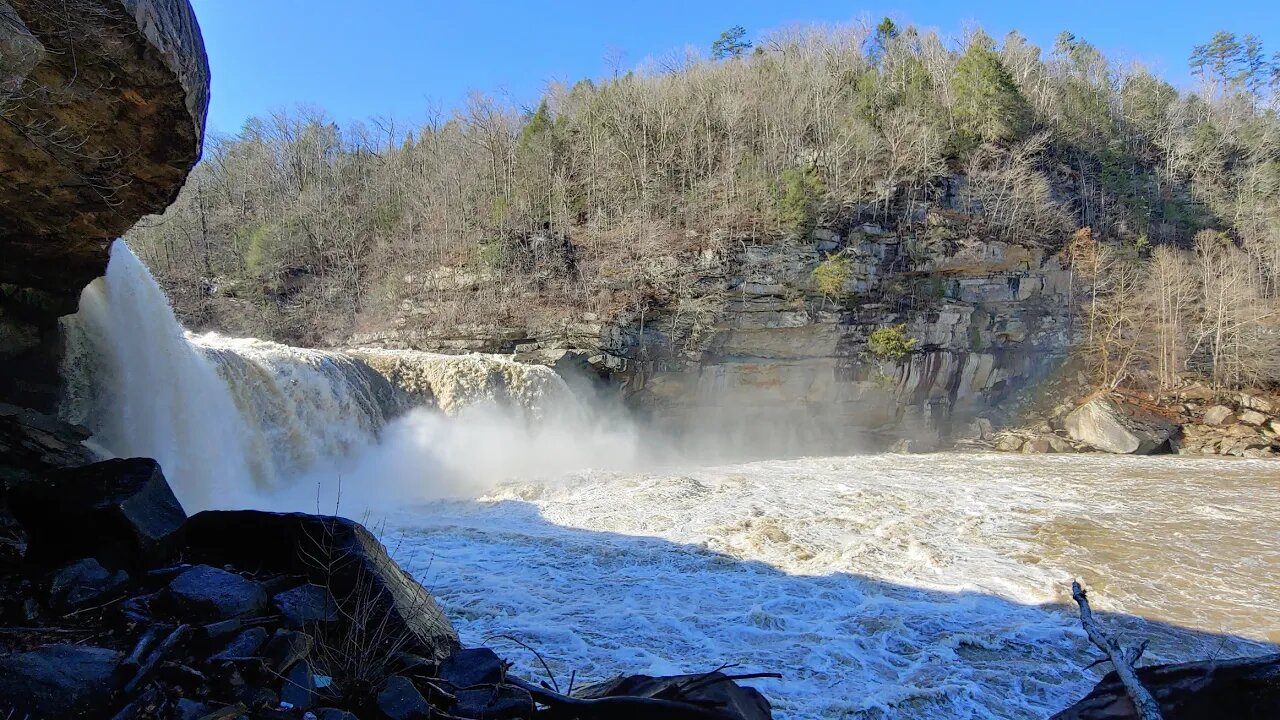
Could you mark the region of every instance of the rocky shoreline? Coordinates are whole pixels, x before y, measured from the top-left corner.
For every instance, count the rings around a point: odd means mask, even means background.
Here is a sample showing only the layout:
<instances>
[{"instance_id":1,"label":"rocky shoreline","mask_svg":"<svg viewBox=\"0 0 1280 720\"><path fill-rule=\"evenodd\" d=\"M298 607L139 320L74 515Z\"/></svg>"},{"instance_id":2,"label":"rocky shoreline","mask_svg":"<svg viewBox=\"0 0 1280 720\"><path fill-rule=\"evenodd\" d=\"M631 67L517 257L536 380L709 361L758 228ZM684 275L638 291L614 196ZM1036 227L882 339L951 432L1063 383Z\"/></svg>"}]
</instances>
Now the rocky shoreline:
<instances>
[{"instance_id":1,"label":"rocky shoreline","mask_svg":"<svg viewBox=\"0 0 1280 720\"><path fill-rule=\"evenodd\" d=\"M187 518L155 461L139 458L91 462L80 443L84 430L27 409L0 406L0 585L5 599L0 614L0 711L12 718L294 718L326 720L444 718L491 720L540 717L613 718L651 716L759 720L772 717L767 699L721 672L659 678L637 675L580 687L565 694L508 673L509 664L487 648L465 648L434 598L388 556L381 542L359 523L340 517L248 511L206 511Z\"/></svg>"},{"instance_id":2,"label":"rocky shoreline","mask_svg":"<svg viewBox=\"0 0 1280 720\"><path fill-rule=\"evenodd\" d=\"M1219 394L1204 386L1192 385L1176 395L1165 396L1137 393L1094 393L1075 403L1059 403L1046 412L1030 412L1022 422L999 430L981 419L973 424L969 438L957 442L957 449L976 449L1033 454L1085 452L1106 452L1120 454L1147 454L1168 453L1183 456L1209 456L1259 459L1280 457L1280 399L1259 392Z\"/></svg>"}]
</instances>

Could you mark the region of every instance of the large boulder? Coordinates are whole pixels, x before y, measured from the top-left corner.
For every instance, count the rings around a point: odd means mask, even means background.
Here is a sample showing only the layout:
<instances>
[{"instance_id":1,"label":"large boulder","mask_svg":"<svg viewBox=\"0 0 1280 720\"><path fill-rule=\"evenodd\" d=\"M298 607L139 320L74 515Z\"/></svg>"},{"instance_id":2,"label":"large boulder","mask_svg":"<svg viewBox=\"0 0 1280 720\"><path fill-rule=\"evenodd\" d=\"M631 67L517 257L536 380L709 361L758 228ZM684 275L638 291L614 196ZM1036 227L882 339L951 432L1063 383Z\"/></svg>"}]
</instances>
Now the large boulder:
<instances>
[{"instance_id":1,"label":"large boulder","mask_svg":"<svg viewBox=\"0 0 1280 720\"><path fill-rule=\"evenodd\" d=\"M727 720L770 720L772 716L771 705L757 689L739 685L719 671L705 674L658 677L639 675L623 677L583 687L574 696L586 699L592 699L622 696L676 699L683 702L698 705L714 711Z\"/></svg>"},{"instance_id":2,"label":"large boulder","mask_svg":"<svg viewBox=\"0 0 1280 720\"><path fill-rule=\"evenodd\" d=\"M59 421L51 416L26 408L0 403L0 567L16 565L25 558L28 548L29 533L8 513L8 488L16 484L38 480L46 475L51 468L62 468L85 464L92 461L91 453L81 443L90 435L84 428ZM0 331L0 344L4 339Z\"/></svg>"},{"instance_id":3,"label":"large boulder","mask_svg":"<svg viewBox=\"0 0 1280 720\"><path fill-rule=\"evenodd\" d=\"M183 572L171 581L167 589L168 598L174 603L180 617L187 618L194 617L217 620L241 617L257 613L264 609L267 603L267 596L260 584L228 571L199 564Z\"/></svg>"},{"instance_id":4,"label":"large boulder","mask_svg":"<svg viewBox=\"0 0 1280 720\"><path fill-rule=\"evenodd\" d=\"M86 558L71 564L53 574L49 581L49 593L50 605L60 611L74 610L99 601L103 598L116 593L129 581L128 574L123 571L110 572L94 559Z\"/></svg>"},{"instance_id":5,"label":"large boulder","mask_svg":"<svg viewBox=\"0 0 1280 720\"><path fill-rule=\"evenodd\" d=\"M391 651L400 649L441 660L459 647L457 634L430 593L404 571L388 556L382 544L361 524L344 518L293 513L272 513L256 511L204 511L191 517L183 530L191 559L215 565L231 564L241 570L305 576L310 583L327 588L347 619L367 626L360 630Z\"/></svg>"},{"instance_id":6,"label":"large boulder","mask_svg":"<svg viewBox=\"0 0 1280 720\"><path fill-rule=\"evenodd\" d=\"M57 397L56 371L59 352L57 317L74 311L82 288L106 269L109 244L145 215L158 212L171 203L200 154L208 99L209 68L199 29L188 0L0 0L0 209L0 399L49 410Z\"/></svg>"},{"instance_id":7,"label":"large boulder","mask_svg":"<svg viewBox=\"0 0 1280 720\"><path fill-rule=\"evenodd\" d=\"M27 652L13 654L0 659L0 708L14 717L53 718L98 717L111 706L112 693L119 681L116 673L121 654L108 649L78 645L49 645Z\"/></svg>"},{"instance_id":8,"label":"large boulder","mask_svg":"<svg viewBox=\"0 0 1280 720\"><path fill-rule=\"evenodd\" d=\"M176 547L181 529L186 517L157 463L149 458L108 460L79 467L56 470L45 478L17 484L9 490L10 510L31 536L29 554L39 562L58 563L82 557L97 557L116 565L153 564L163 561Z\"/></svg>"},{"instance_id":9,"label":"large boulder","mask_svg":"<svg viewBox=\"0 0 1280 720\"><path fill-rule=\"evenodd\" d=\"M1233 411L1228 407L1221 405L1216 405L1207 409L1203 415L1202 421L1205 425L1216 426L1224 425L1229 423L1233 417Z\"/></svg>"},{"instance_id":10,"label":"large boulder","mask_svg":"<svg viewBox=\"0 0 1280 720\"><path fill-rule=\"evenodd\" d=\"M93 462L92 454L82 443L91 435L86 428L60 421L52 416L27 408L0 403L0 488L21 481L40 478L51 468L71 467Z\"/></svg>"},{"instance_id":11,"label":"large boulder","mask_svg":"<svg viewBox=\"0 0 1280 720\"><path fill-rule=\"evenodd\" d=\"M1170 441L1178 431L1178 425L1158 415L1148 412L1114 397L1099 395L1087 401L1068 414L1064 420L1064 427L1072 439L1111 453L1126 454L1148 454L1169 449Z\"/></svg>"}]
</instances>

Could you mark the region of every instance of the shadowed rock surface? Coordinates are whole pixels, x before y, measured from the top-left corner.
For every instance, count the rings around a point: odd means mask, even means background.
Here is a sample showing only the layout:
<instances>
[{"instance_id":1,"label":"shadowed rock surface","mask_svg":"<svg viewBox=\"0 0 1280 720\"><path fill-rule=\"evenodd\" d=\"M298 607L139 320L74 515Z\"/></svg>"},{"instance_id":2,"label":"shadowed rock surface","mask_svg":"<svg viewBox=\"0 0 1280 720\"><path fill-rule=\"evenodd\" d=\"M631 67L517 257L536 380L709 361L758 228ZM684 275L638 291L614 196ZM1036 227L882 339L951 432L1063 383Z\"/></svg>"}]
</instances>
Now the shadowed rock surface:
<instances>
[{"instance_id":1,"label":"shadowed rock surface","mask_svg":"<svg viewBox=\"0 0 1280 720\"><path fill-rule=\"evenodd\" d=\"M1138 677L1158 702L1163 720L1215 720L1219 718L1280 718L1280 654L1253 658L1244 658L1147 667L1138 669ZM1085 698L1071 707L1053 716L1053 720L1128 720L1137 718L1132 702L1114 671L1103 678Z\"/></svg>"},{"instance_id":2,"label":"shadowed rock surface","mask_svg":"<svg viewBox=\"0 0 1280 720\"><path fill-rule=\"evenodd\" d=\"M0 0L0 137L0 370L0 398L47 409L55 396L58 349L56 317L74 311L81 288L105 271L109 244L143 216L161 210L173 200L200 154L208 99L208 65L199 28L187 0Z\"/></svg>"}]
</instances>

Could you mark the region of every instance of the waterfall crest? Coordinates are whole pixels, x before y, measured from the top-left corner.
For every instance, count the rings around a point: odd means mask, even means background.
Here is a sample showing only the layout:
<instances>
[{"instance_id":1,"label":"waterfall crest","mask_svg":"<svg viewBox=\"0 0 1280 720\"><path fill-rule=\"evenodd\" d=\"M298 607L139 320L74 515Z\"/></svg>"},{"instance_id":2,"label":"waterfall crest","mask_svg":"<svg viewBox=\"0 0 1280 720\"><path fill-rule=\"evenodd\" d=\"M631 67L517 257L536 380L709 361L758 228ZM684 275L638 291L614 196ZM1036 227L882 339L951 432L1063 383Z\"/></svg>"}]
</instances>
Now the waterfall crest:
<instances>
[{"instance_id":1,"label":"waterfall crest","mask_svg":"<svg viewBox=\"0 0 1280 720\"><path fill-rule=\"evenodd\" d=\"M268 495L297 498L347 477L364 487L386 482L419 495L457 492L466 487L501 479L517 468L566 468L619 454L630 443L620 434L607 438L608 450L586 455L580 450L589 415L562 378L549 368L481 354L455 356L413 351L370 349L347 351L303 349L262 340L186 333L176 319L164 293L144 265L121 240L114 243L106 275L84 289L77 314L62 319L66 346L62 375L65 387L60 415L91 430L93 447L105 455L155 457L187 510L269 504Z\"/></svg>"},{"instance_id":2,"label":"waterfall crest","mask_svg":"<svg viewBox=\"0 0 1280 720\"><path fill-rule=\"evenodd\" d=\"M509 408L530 421L544 420L554 415L581 414L584 409L563 379L553 370L545 366L525 364L503 356L479 354L449 355L417 351L362 348L348 351L384 377L399 389L424 401L433 401L440 410L449 415L456 415L466 408L479 405L494 405Z\"/></svg>"}]
</instances>

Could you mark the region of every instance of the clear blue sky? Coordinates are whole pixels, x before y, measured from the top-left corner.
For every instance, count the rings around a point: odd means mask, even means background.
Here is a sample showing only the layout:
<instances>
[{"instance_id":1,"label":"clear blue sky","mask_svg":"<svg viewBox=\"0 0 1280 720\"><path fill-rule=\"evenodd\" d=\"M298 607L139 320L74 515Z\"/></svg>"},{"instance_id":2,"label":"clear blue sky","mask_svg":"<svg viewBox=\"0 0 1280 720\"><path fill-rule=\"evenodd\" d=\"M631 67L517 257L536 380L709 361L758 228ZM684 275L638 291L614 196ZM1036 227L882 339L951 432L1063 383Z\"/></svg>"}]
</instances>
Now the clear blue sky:
<instances>
[{"instance_id":1,"label":"clear blue sky","mask_svg":"<svg viewBox=\"0 0 1280 720\"><path fill-rule=\"evenodd\" d=\"M1072 2L953 0L900 0L871 4L809 0L578 0L441 2L433 0L192 0L205 38L213 75L209 127L213 132L235 133L248 117L302 104L319 105L341 124L378 115L417 124L431 104L450 111L473 89L506 94L519 103L529 103L550 80L572 81L604 74L606 56L621 51L627 68L649 57L692 45L705 48L727 27L742 24L751 35L797 22L837 22L885 16L957 36L967 24L978 23L997 39L1015 28L1046 50L1064 28L1109 52L1146 62L1177 85L1187 82L1186 59L1192 47L1219 29L1260 35L1267 49L1280 49L1280 3L1276 0L1120 0Z\"/></svg>"}]
</instances>

